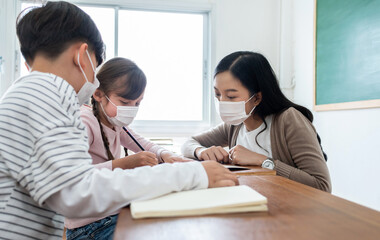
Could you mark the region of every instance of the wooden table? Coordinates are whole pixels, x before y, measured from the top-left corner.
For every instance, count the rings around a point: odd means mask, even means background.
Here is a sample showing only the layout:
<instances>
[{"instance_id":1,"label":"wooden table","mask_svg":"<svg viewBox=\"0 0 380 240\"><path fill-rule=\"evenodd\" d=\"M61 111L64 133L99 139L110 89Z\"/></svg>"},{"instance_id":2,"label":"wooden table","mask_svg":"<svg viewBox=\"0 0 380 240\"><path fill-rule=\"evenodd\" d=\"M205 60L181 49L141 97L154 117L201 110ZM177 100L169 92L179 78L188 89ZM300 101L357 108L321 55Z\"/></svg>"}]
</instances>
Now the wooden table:
<instances>
[{"instance_id":1,"label":"wooden table","mask_svg":"<svg viewBox=\"0 0 380 240\"><path fill-rule=\"evenodd\" d=\"M370 209L329 194L279 176L240 176L240 184L245 184L253 188L268 198L268 212L244 213L189 217L148 219L132 220L129 208L123 209L119 216L114 239L136 239L140 240L149 239L171 239L175 240L198 239L216 240L225 239L314 239L361 239L380 239L380 212Z\"/></svg>"}]
</instances>

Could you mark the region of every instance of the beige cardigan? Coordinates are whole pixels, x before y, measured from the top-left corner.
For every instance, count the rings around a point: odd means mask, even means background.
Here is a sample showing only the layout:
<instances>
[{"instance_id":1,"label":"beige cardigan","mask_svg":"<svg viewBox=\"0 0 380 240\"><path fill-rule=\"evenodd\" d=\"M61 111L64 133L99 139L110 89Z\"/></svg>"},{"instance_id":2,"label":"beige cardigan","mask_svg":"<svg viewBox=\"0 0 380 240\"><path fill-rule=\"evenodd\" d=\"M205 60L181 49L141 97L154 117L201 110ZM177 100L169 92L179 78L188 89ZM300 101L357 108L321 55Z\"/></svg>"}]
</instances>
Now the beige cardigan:
<instances>
[{"instance_id":1,"label":"beige cardigan","mask_svg":"<svg viewBox=\"0 0 380 240\"><path fill-rule=\"evenodd\" d=\"M324 191L331 192L331 183L328 169L319 144L317 138L316 130L310 121L301 113L292 107L274 116L271 127L270 137L271 141L272 154L275 164L276 174ZM183 145L182 152L185 157L194 158L194 152L196 148L201 147L222 146L231 148L236 145L237 136L242 125L235 126L222 123L216 127L198 135L194 136Z\"/></svg>"}]
</instances>

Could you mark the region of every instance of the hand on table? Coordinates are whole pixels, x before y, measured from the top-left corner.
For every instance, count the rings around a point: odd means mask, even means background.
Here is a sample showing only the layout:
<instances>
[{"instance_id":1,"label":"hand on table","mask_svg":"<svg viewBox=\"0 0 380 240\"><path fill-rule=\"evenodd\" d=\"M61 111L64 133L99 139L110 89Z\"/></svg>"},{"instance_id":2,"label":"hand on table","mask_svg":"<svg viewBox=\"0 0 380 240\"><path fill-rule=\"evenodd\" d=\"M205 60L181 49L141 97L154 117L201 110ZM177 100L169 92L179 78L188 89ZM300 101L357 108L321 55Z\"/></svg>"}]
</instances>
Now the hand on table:
<instances>
[{"instance_id":1,"label":"hand on table","mask_svg":"<svg viewBox=\"0 0 380 240\"><path fill-rule=\"evenodd\" d=\"M266 160L268 157L264 155L251 151L244 147L240 145L237 145L229 150L229 163L236 165L245 165L243 166L254 165L261 166L261 165L265 159Z\"/></svg>"},{"instance_id":2,"label":"hand on table","mask_svg":"<svg viewBox=\"0 0 380 240\"><path fill-rule=\"evenodd\" d=\"M216 161L222 163L228 163L229 161L228 156L229 156L227 151L223 148L220 146L211 146L213 147L205 148L200 148L196 149L196 155L197 155L199 160L211 160Z\"/></svg>"},{"instance_id":3,"label":"hand on table","mask_svg":"<svg viewBox=\"0 0 380 240\"><path fill-rule=\"evenodd\" d=\"M163 151L161 154L161 158L163 161L163 163L168 163L181 162L185 162L194 161L194 160L181 156L175 154L175 153L167 151Z\"/></svg>"},{"instance_id":4,"label":"hand on table","mask_svg":"<svg viewBox=\"0 0 380 240\"><path fill-rule=\"evenodd\" d=\"M158 160L155 154L150 152L144 151L118 159L114 160L113 161L112 165L114 170L116 168L128 169L132 169L137 167L146 166L153 166L158 164Z\"/></svg>"},{"instance_id":5,"label":"hand on table","mask_svg":"<svg viewBox=\"0 0 380 240\"><path fill-rule=\"evenodd\" d=\"M208 188L222 187L239 185L239 183L236 175L220 164L214 161L203 161L202 164L206 172L208 177L209 183Z\"/></svg>"}]
</instances>

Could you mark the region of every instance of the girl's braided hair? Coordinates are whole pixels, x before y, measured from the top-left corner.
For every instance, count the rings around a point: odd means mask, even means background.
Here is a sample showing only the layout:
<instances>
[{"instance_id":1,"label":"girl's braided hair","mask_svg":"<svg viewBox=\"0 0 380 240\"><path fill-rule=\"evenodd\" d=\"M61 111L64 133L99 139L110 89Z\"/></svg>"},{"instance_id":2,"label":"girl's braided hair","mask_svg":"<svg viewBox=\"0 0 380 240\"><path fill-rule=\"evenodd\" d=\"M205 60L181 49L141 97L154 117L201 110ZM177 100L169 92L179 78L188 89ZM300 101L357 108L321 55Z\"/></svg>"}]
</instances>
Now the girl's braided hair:
<instances>
[{"instance_id":1,"label":"girl's braided hair","mask_svg":"<svg viewBox=\"0 0 380 240\"><path fill-rule=\"evenodd\" d=\"M142 71L135 63L128 59L124 58L117 57L110 60L103 64L98 73L97 72L97 77L100 83L99 89L107 96L108 96L112 93L126 99L133 100L137 99L142 94L145 89L146 85L146 76ZM100 118L101 110L100 103L95 100L94 97L91 97L92 110L94 115L97 119L100 127L103 143L106 150L107 156L109 160L113 160L114 157L110 150L109 146L109 142L102 126ZM127 148L124 148L126 155L127 155Z\"/></svg>"}]
</instances>

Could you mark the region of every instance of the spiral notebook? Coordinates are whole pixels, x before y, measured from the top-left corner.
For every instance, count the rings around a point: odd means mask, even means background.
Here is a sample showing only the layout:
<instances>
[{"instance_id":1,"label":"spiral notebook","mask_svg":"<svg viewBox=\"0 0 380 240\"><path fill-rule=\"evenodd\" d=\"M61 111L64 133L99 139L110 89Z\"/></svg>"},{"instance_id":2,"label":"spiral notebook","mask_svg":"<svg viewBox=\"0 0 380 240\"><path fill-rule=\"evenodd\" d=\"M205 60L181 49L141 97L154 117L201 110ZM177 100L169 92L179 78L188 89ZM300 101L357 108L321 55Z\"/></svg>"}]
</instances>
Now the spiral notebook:
<instances>
[{"instance_id":1,"label":"spiral notebook","mask_svg":"<svg viewBox=\"0 0 380 240\"><path fill-rule=\"evenodd\" d=\"M149 200L132 202L130 207L132 217L135 219L144 218L167 217L188 216L212 214L247 212L267 211L267 198L248 186L242 185L238 186L185 191L172 193L153 199Z\"/></svg>"}]
</instances>

